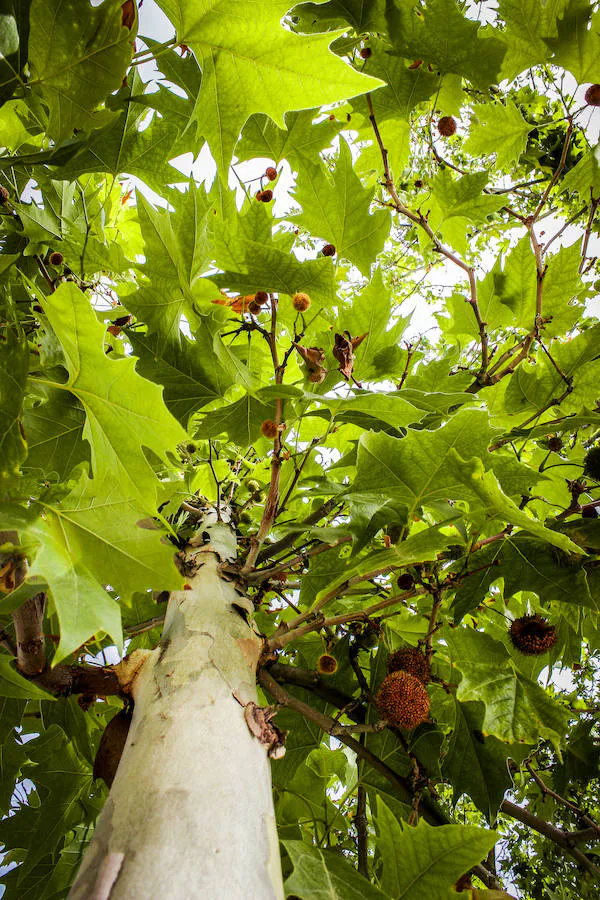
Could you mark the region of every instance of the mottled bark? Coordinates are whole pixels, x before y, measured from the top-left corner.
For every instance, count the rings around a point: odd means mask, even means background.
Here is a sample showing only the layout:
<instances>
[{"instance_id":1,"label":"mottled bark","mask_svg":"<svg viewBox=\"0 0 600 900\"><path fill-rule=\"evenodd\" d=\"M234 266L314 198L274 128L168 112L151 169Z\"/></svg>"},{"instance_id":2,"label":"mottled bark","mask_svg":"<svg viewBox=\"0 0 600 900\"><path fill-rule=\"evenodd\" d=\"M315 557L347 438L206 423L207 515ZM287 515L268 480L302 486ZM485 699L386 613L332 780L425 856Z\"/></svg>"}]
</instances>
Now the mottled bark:
<instances>
[{"instance_id":1,"label":"mottled bark","mask_svg":"<svg viewBox=\"0 0 600 900\"><path fill-rule=\"evenodd\" d=\"M219 555L208 547L193 551L198 571L186 577L190 590L171 593L161 645L146 657L133 684L134 714L121 762L91 843L69 897L73 900L139 900L143 897L174 900L236 898L266 900L284 898L267 751L245 722L244 705L256 701L255 673L262 642L251 626L252 605L219 575Z\"/></svg>"}]
</instances>

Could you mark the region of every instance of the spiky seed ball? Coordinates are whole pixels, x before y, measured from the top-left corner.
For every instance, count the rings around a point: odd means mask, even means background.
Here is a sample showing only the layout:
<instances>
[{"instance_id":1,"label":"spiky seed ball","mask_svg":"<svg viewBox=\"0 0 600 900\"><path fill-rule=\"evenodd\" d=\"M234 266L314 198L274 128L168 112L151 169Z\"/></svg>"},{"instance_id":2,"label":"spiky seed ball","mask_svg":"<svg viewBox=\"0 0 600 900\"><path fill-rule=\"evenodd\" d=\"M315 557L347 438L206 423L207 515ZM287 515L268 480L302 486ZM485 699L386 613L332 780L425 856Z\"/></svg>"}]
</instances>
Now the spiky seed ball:
<instances>
[{"instance_id":1,"label":"spiky seed ball","mask_svg":"<svg viewBox=\"0 0 600 900\"><path fill-rule=\"evenodd\" d=\"M4 186L0 186L0 204L4 204L8 201L9 197L9 192Z\"/></svg>"},{"instance_id":2,"label":"spiky seed ball","mask_svg":"<svg viewBox=\"0 0 600 900\"><path fill-rule=\"evenodd\" d=\"M516 649L526 655L540 655L544 653L554 645L557 639L556 630L554 626L548 624L547 620L538 614L523 616L513 621L509 631L511 640Z\"/></svg>"},{"instance_id":3,"label":"spiky seed ball","mask_svg":"<svg viewBox=\"0 0 600 900\"><path fill-rule=\"evenodd\" d=\"M600 481L600 445L592 448L587 452L584 462L584 474L596 481Z\"/></svg>"},{"instance_id":4,"label":"spiky seed ball","mask_svg":"<svg viewBox=\"0 0 600 900\"><path fill-rule=\"evenodd\" d=\"M248 312L254 315L260 314L262 308L260 303L254 300L249 303L248 308Z\"/></svg>"},{"instance_id":5,"label":"spiky seed ball","mask_svg":"<svg viewBox=\"0 0 600 900\"><path fill-rule=\"evenodd\" d=\"M322 255L328 257L334 256L336 252L336 247L332 244L328 243L323 246L321 251Z\"/></svg>"},{"instance_id":6,"label":"spiky seed ball","mask_svg":"<svg viewBox=\"0 0 600 900\"><path fill-rule=\"evenodd\" d=\"M273 192L271 189L267 189L260 192L260 197L258 198L261 202L266 203L271 202L273 198Z\"/></svg>"},{"instance_id":7,"label":"spiky seed ball","mask_svg":"<svg viewBox=\"0 0 600 900\"><path fill-rule=\"evenodd\" d=\"M387 667L388 673L399 671L405 671L417 678L421 683L425 685L429 683L431 675L430 666L425 656L417 648L401 648L390 655L387 662Z\"/></svg>"},{"instance_id":8,"label":"spiky seed ball","mask_svg":"<svg viewBox=\"0 0 600 900\"><path fill-rule=\"evenodd\" d=\"M402 573L397 580L397 584L400 590L410 590L414 584L414 580L413 576L409 573Z\"/></svg>"},{"instance_id":9,"label":"spiky seed ball","mask_svg":"<svg viewBox=\"0 0 600 900\"><path fill-rule=\"evenodd\" d=\"M277 435L278 431L278 427L274 421L270 420L264 420L261 426L261 431L263 435L267 438L272 439Z\"/></svg>"},{"instance_id":10,"label":"spiky seed ball","mask_svg":"<svg viewBox=\"0 0 600 900\"><path fill-rule=\"evenodd\" d=\"M437 125L440 135L447 137L451 136L455 134L457 129L457 125L455 119L451 116L444 116L439 120Z\"/></svg>"},{"instance_id":11,"label":"spiky seed ball","mask_svg":"<svg viewBox=\"0 0 600 900\"><path fill-rule=\"evenodd\" d=\"M330 675L335 673L338 667L338 663L335 657L330 654L325 653L320 656L317 662L317 668L320 673Z\"/></svg>"},{"instance_id":12,"label":"spiky seed ball","mask_svg":"<svg viewBox=\"0 0 600 900\"><path fill-rule=\"evenodd\" d=\"M308 294L300 292L293 295L292 302L294 309L299 312L304 312L309 308L311 304L311 300Z\"/></svg>"},{"instance_id":13,"label":"spiky seed ball","mask_svg":"<svg viewBox=\"0 0 600 900\"><path fill-rule=\"evenodd\" d=\"M360 57L365 60L370 58L372 54L372 49L369 47L363 47L360 51Z\"/></svg>"},{"instance_id":14,"label":"spiky seed ball","mask_svg":"<svg viewBox=\"0 0 600 900\"><path fill-rule=\"evenodd\" d=\"M598 512L598 507L594 506L584 506L581 511L582 517L585 518L594 518L594 519L599 517Z\"/></svg>"},{"instance_id":15,"label":"spiky seed ball","mask_svg":"<svg viewBox=\"0 0 600 900\"><path fill-rule=\"evenodd\" d=\"M263 193L261 189L260 189L256 191L255 198L257 201L261 201L262 199L262 193Z\"/></svg>"},{"instance_id":16,"label":"spiky seed ball","mask_svg":"<svg viewBox=\"0 0 600 900\"><path fill-rule=\"evenodd\" d=\"M265 171L265 175L269 181L275 181L278 175L276 168L270 165Z\"/></svg>"},{"instance_id":17,"label":"spiky seed ball","mask_svg":"<svg viewBox=\"0 0 600 900\"><path fill-rule=\"evenodd\" d=\"M600 84L592 84L587 90L585 94L585 101L588 105L595 106L600 106Z\"/></svg>"},{"instance_id":18,"label":"spiky seed ball","mask_svg":"<svg viewBox=\"0 0 600 900\"><path fill-rule=\"evenodd\" d=\"M561 450L563 446L563 442L561 438L557 436L553 436L548 439L548 446L549 450L553 452L557 452Z\"/></svg>"},{"instance_id":19,"label":"spiky seed ball","mask_svg":"<svg viewBox=\"0 0 600 900\"><path fill-rule=\"evenodd\" d=\"M417 678L405 671L396 671L386 676L381 685L376 698L377 708L380 715L392 725L403 728L413 728L428 719L430 704L429 696L425 687Z\"/></svg>"},{"instance_id":20,"label":"spiky seed ball","mask_svg":"<svg viewBox=\"0 0 600 900\"><path fill-rule=\"evenodd\" d=\"M257 291L255 295L255 302L261 305L267 303L269 299L269 294L265 291Z\"/></svg>"},{"instance_id":21,"label":"spiky seed ball","mask_svg":"<svg viewBox=\"0 0 600 900\"><path fill-rule=\"evenodd\" d=\"M420 190L423 186L423 180L421 179L416 179L414 182L414 187L418 190Z\"/></svg>"},{"instance_id":22,"label":"spiky seed ball","mask_svg":"<svg viewBox=\"0 0 600 900\"><path fill-rule=\"evenodd\" d=\"M62 264L64 259L63 254L58 251L53 251L49 257L49 261L52 266L58 266Z\"/></svg>"}]
</instances>

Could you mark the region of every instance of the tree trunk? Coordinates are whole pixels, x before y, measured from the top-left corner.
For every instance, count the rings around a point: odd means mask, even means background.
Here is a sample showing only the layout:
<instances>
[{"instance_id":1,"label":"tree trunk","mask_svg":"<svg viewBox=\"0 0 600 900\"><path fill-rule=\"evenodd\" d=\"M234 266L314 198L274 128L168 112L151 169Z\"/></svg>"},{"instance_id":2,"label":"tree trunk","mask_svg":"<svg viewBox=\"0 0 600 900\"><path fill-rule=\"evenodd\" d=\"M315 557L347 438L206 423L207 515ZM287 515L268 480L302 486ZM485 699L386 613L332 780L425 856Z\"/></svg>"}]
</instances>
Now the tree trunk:
<instances>
[{"instance_id":1,"label":"tree trunk","mask_svg":"<svg viewBox=\"0 0 600 900\"><path fill-rule=\"evenodd\" d=\"M221 900L225 898L255 900L283 899L280 860L271 789L270 764L264 744L252 734L245 719L244 705L256 699L255 672L262 643L250 624L253 605L220 575L218 567L224 548L214 540L211 546L187 550L187 572L193 558L196 572L187 578L190 589L171 593L161 645L148 654L134 682L135 709L127 741L113 785L70 895L70 900L136 900L143 898Z\"/></svg>"}]
</instances>

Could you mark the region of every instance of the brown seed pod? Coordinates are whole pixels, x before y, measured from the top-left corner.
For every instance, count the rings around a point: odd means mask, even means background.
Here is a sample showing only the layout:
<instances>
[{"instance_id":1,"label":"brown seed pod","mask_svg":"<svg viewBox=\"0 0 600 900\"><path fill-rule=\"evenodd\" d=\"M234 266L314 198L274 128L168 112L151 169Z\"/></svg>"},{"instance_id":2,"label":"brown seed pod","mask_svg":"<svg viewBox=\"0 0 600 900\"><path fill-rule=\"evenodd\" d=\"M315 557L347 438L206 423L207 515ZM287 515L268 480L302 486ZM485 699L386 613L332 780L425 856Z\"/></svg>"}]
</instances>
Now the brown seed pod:
<instances>
[{"instance_id":1,"label":"brown seed pod","mask_svg":"<svg viewBox=\"0 0 600 900\"><path fill-rule=\"evenodd\" d=\"M266 203L271 202L273 198L273 192L271 189L267 189L260 192L260 197L257 197L261 202Z\"/></svg>"},{"instance_id":2,"label":"brown seed pod","mask_svg":"<svg viewBox=\"0 0 600 900\"><path fill-rule=\"evenodd\" d=\"M557 452L561 450L563 446L563 442L561 438L557 436L553 436L548 439L548 449L554 452Z\"/></svg>"},{"instance_id":3,"label":"brown seed pod","mask_svg":"<svg viewBox=\"0 0 600 900\"><path fill-rule=\"evenodd\" d=\"M323 246L321 250L322 255L327 257L334 256L336 252L336 247L332 244L328 243Z\"/></svg>"},{"instance_id":4,"label":"brown seed pod","mask_svg":"<svg viewBox=\"0 0 600 900\"><path fill-rule=\"evenodd\" d=\"M9 197L9 192L4 186L0 186L0 204L4 204L8 201Z\"/></svg>"},{"instance_id":5,"label":"brown seed pod","mask_svg":"<svg viewBox=\"0 0 600 900\"><path fill-rule=\"evenodd\" d=\"M263 435L267 438L272 439L277 435L278 431L278 427L274 421L270 420L263 420L261 427L261 431Z\"/></svg>"},{"instance_id":6,"label":"brown seed pod","mask_svg":"<svg viewBox=\"0 0 600 900\"><path fill-rule=\"evenodd\" d=\"M418 190L419 190L423 187L423 183L422 179L416 179L414 182L414 187Z\"/></svg>"},{"instance_id":7,"label":"brown seed pod","mask_svg":"<svg viewBox=\"0 0 600 900\"><path fill-rule=\"evenodd\" d=\"M252 300L248 306L248 312L254 315L260 314L262 308L260 302L259 304L256 300Z\"/></svg>"},{"instance_id":8,"label":"brown seed pod","mask_svg":"<svg viewBox=\"0 0 600 900\"><path fill-rule=\"evenodd\" d=\"M510 638L515 648L525 655L541 655L551 648L557 640L556 630L554 626L548 624L547 620L538 614L533 615L526 615L516 619L512 623L509 630Z\"/></svg>"},{"instance_id":9,"label":"brown seed pod","mask_svg":"<svg viewBox=\"0 0 600 900\"><path fill-rule=\"evenodd\" d=\"M369 47L363 47L360 51L360 57L365 60L370 58L372 54L372 49Z\"/></svg>"},{"instance_id":10,"label":"brown seed pod","mask_svg":"<svg viewBox=\"0 0 600 900\"><path fill-rule=\"evenodd\" d=\"M592 448L587 452L584 462L584 474L596 481L600 481L600 445Z\"/></svg>"},{"instance_id":11,"label":"brown seed pod","mask_svg":"<svg viewBox=\"0 0 600 900\"><path fill-rule=\"evenodd\" d=\"M292 302L294 309L299 312L304 312L309 308L311 304L311 300L308 294L300 292L293 295Z\"/></svg>"},{"instance_id":12,"label":"brown seed pod","mask_svg":"<svg viewBox=\"0 0 600 900\"><path fill-rule=\"evenodd\" d=\"M392 725L403 728L413 728L428 719L430 704L429 696L425 687L417 678L405 671L395 671L385 677L376 696L376 701L379 714Z\"/></svg>"},{"instance_id":13,"label":"brown seed pod","mask_svg":"<svg viewBox=\"0 0 600 900\"><path fill-rule=\"evenodd\" d=\"M265 291L257 291L255 295L255 302L261 305L267 303L269 299L269 294Z\"/></svg>"},{"instance_id":14,"label":"brown seed pod","mask_svg":"<svg viewBox=\"0 0 600 900\"><path fill-rule=\"evenodd\" d=\"M58 266L62 264L64 259L63 254L58 251L55 251L50 254L49 259L49 263L53 266Z\"/></svg>"},{"instance_id":15,"label":"brown seed pod","mask_svg":"<svg viewBox=\"0 0 600 900\"><path fill-rule=\"evenodd\" d=\"M278 175L277 171L275 167L269 166L265 171L265 175L269 181L275 181Z\"/></svg>"},{"instance_id":16,"label":"brown seed pod","mask_svg":"<svg viewBox=\"0 0 600 900\"><path fill-rule=\"evenodd\" d=\"M330 654L326 653L321 655L317 661L317 668L320 673L330 675L335 673L338 667L338 663L335 657Z\"/></svg>"},{"instance_id":17,"label":"brown seed pod","mask_svg":"<svg viewBox=\"0 0 600 900\"><path fill-rule=\"evenodd\" d=\"M409 573L403 573L398 577L397 582L397 586L402 590L410 590L414 584L414 580L413 576Z\"/></svg>"},{"instance_id":18,"label":"brown seed pod","mask_svg":"<svg viewBox=\"0 0 600 900\"><path fill-rule=\"evenodd\" d=\"M429 662L423 654L416 648L401 648L393 653L388 657L387 666L388 673L399 671L403 671L407 672L416 678L424 685L428 684L430 680L431 674Z\"/></svg>"},{"instance_id":19,"label":"brown seed pod","mask_svg":"<svg viewBox=\"0 0 600 900\"><path fill-rule=\"evenodd\" d=\"M592 84L586 91L584 98L586 103L592 106L600 106L600 84Z\"/></svg>"},{"instance_id":20,"label":"brown seed pod","mask_svg":"<svg viewBox=\"0 0 600 900\"><path fill-rule=\"evenodd\" d=\"M457 129L457 125L455 119L451 116L443 116L438 122L438 130L440 135L447 137L454 135Z\"/></svg>"}]
</instances>

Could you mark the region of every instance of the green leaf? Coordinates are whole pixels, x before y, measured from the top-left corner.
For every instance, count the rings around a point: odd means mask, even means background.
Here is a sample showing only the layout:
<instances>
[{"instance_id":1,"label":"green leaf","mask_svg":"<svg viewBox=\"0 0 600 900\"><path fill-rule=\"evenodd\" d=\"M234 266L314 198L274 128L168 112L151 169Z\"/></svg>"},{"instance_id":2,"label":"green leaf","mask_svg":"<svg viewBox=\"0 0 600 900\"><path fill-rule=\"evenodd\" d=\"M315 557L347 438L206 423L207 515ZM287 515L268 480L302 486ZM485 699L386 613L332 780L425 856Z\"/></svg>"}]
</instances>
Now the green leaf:
<instances>
[{"instance_id":1,"label":"green leaf","mask_svg":"<svg viewBox=\"0 0 600 900\"><path fill-rule=\"evenodd\" d=\"M304 2L294 7L294 20L298 19L297 27L300 32L324 31L330 28L340 28L344 23L348 23L358 34L371 31L385 31L384 0L371 0L367 3L362 0L330 0L324 3Z\"/></svg>"},{"instance_id":2,"label":"green leaf","mask_svg":"<svg viewBox=\"0 0 600 900\"><path fill-rule=\"evenodd\" d=\"M16 479L20 466L27 454L27 448L24 438L21 419L25 386L29 364L29 352L27 344L20 336L14 326L6 323L0 332L0 497Z\"/></svg>"},{"instance_id":3,"label":"green leaf","mask_svg":"<svg viewBox=\"0 0 600 900\"><path fill-rule=\"evenodd\" d=\"M109 633L117 643L121 643L121 621L119 607L103 587L111 584L125 603L137 591L148 589L175 589L181 586L181 579L173 563L173 546L161 542L161 534L146 522L140 528L140 515L136 504L122 495L118 486L110 487L83 475L75 488L59 505L46 504L45 515L30 526L28 532L40 542L40 550L30 571L32 576L40 575L48 582L61 627L61 639L55 655L55 662L66 657L98 631Z\"/></svg>"},{"instance_id":4,"label":"green leaf","mask_svg":"<svg viewBox=\"0 0 600 900\"><path fill-rule=\"evenodd\" d=\"M0 654L0 697L19 699L32 699L37 700L41 699L53 701L54 697L20 675L13 666L13 661L5 654Z\"/></svg>"},{"instance_id":5,"label":"green leaf","mask_svg":"<svg viewBox=\"0 0 600 900\"><path fill-rule=\"evenodd\" d=\"M28 745L28 754L34 765L33 775L39 792L42 796L42 802L35 815L36 827L25 833L25 842L18 839L5 827L0 826L0 839L10 847L20 846L28 852L21 868L22 876L28 871L48 852L55 849L58 840L82 820L81 797L86 795L91 787L92 777L90 765L77 756L74 746L58 726L54 725ZM18 831L21 817L27 817L28 807L23 806L12 819L5 819L3 824L10 821Z\"/></svg>"},{"instance_id":6,"label":"green leaf","mask_svg":"<svg viewBox=\"0 0 600 900\"><path fill-rule=\"evenodd\" d=\"M516 669L508 651L503 645L485 633L462 627L446 634L451 662L463 674L456 695L461 702L481 702L486 705L482 728L484 735L492 735L510 743L536 744L539 738L546 738L558 747L562 744L569 715L566 709L553 701L541 687Z\"/></svg>"},{"instance_id":7,"label":"green leaf","mask_svg":"<svg viewBox=\"0 0 600 900\"><path fill-rule=\"evenodd\" d=\"M250 117L244 127L241 138L235 149L236 155L240 161L260 156L273 160L276 164L287 158L292 167L299 168L309 165L314 165L319 159L318 152L329 146L342 127L342 123L328 119L314 126L313 120L318 114L318 109L285 113L285 129L280 128L265 114L257 114Z\"/></svg>"},{"instance_id":8,"label":"green leaf","mask_svg":"<svg viewBox=\"0 0 600 900\"><path fill-rule=\"evenodd\" d=\"M289 8L288 0L266 0L261 5L260 16L255 16L256 8L250 0L209 0L200 8L191 0L158 0L158 4L173 22L179 41L191 47L196 55L202 70L202 83L197 97L194 118L199 133L208 143L222 178L226 179L229 163L240 132L248 117L254 113L264 113L283 128L285 111L311 108L349 98L379 87L379 82L350 68L329 50L331 36L295 35L281 27L280 20ZM249 30L243 23L253 21Z\"/></svg>"},{"instance_id":9,"label":"green leaf","mask_svg":"<svg viewBox=\"0 0 600 900\"><path fill-rule=\"evenodd\" d=\"M97 319L85 295L72 284L65 283L44 299L45 311L52 326L60 337L70 377L67 384L56 388L68 390L78 398L86 412L84 436L91 444L93 475L99 482L112 481L123 491L126 499L135 499L141 509L151 513L155 511L158 482L143 450L145 446L168 465L167 452L185 437L185 432L165 408L160 389L136 373L134 359L108 360L103 350L104 327Z\"/></svg>"},{"instance_id":10,"label":"green leaf","mask_svg":"<svg viewBox=\"0 0 600 900\"><path fill-rule=\"evenodd\" d=\"M5 0L2 5L2 13L3 23L0 32L0 104L9 100L23 75L28 56L29 22L29 12L31 0Z\"/></svg>"},{"instance_id":11,"label":"green leaf","mask_svg":"<svg viewBox=\"0 0 600 900\"><path fill-rule=\"evenodd\" d=\"M306 292L315 303L327 306L332 304L335 290L334 270L331 260L323 257L318 259L301 262L291 249L290 235L283 234L273 236L271 232L272 220L263 203L254 203L245 212L232 221L230 215L215 220L214 253L224 274L211 277L211 281L225 288L247 295L260 290L283 293L291 296L298 291Z\"/></svg>"},{"instance_id":12,"label":"green leaf","mask_svg":"<svg viewBox=\"0 0 600 900\"><path fill-rule=\"evenodd\" d=\"M60 481L65 480L76 465L90 459L89 446L82 438L86 412L74 396L62 390L50 387L44 392L47 398L43 401L37 400L35 405L23 411L23 426L27 440L28 454L23 467L27 470L39 470L46 481L56 477Z\"/></svg>"},{"instance_id":13,"label":"green leaf","mask_svg":"<svg viewBox=\"0 0 600 900\"><path fill-rule=\"evenodd\" d=\"M496 468L510 490L512 478L517 474L512 463L487 455L488 436L486 414L482 410L460 410L446 425L436 431L410 431L405 438L399 439L380 433L365 434L360 438L358 454L357 477L349 493L377 492L406 506L408 522L422 506L429 507L440 501L464 499L470 503L472 512L491 517L499 515L506 520L539 536L564 550L578 552L577 546L523 513L502 490L493 472L485 472L480 459L488 456L490 467Z\"/></svg>"},{"instance_id":14,"label":"green leaf","mask_svg":"<svg viewBox=\"0 0 600 900\"><path fill-rule=\"evenodd\" d=\"M554 51L553 63L567 69L578 82L600 82L600 17L596 11L592 16L592 8L586 0L571 0L558 22L558 34L556 38L547 38L546 41Z\"/></svg>"},{"instance_id":15,"label":"green leaf","mask_svg":"<svg viewBox=\"0 0 600 900\"><path fill-rule=\"evenodd\" d=\"M598 609L598 599L591 596L586 573L584 556L565 556L545 542L525 533L520 533L489 545L471 556L469 562L473 569L459 586L455 596L454 607L455 621L459 622L465 614L476 608L486 596L491 583L501 577L504 581L504 596L508 598L522 590L533 591L543 603L556 602L574 603L594 609Z\"/></svg>"},{"instance_id":16,"label":"green leaf","mask_svg":"<svg viewBox=\"0 0 600 900\"><path fill-rule=\"evenodd\" d=\"M303 900L383 900L387 895L371 884L361 875L341 856L330 851L324 851L300 841L284 840L283 844L294 866L294 870L285 883L286 894L293 894Z\"/></svg>"},{"instance_id":17,"label":"green leaf","mask_svg":"<svg viewBox=\"0 0 600 900\"><path fill-rule=\"evenodd\" d=\"M111 99L110 108L115 114L111 122L100 129L95 130L88 141L59 169L58 176L67 179L73 179L86 173L104 172L116 177L124 172L139 177L155 190L162 193L167 183L181 180L181 175L167 163L178 134L178 128L171 120L154 116L151 123L147 126L148 107L139 101L145 87L136 68L125 84Z\"/></svg>"},{"instance_id":18,"label":"green leaf","mask_svg":"<svg viewBox=\"0 0 600 900\"><path fill-rule=\"evenodd\" d=\"M223 397L227 390L234 382L230 374L220 363L214 348L214 337L215 323L205 318L193 341L181 335L177 343L163 341L158 334L142 334L131 331L127 334L140 360L137 369L142 376L164 386L164 401L168 410L186 427L190 416L209 403Z\"/></svg>"},{"instance_id":19,"label":"green leaf","mask_svg":"<svg viewBox=\"0 0 600 900\"><path fill-rule=\"evenodd\" d=\"M468 140L464 143L464 151L474 156L496 154L497 165L506 170L510 170L511 166L516 163L525 149L528 135L532 126L527 123L514 102L508 101L505 106L501 103L489 104L479 104L474 108L475 122L472 121Z\"/></svg>"},{"instance_id":20,"label":"green leaf","mask_svg":"<svg viewBox=\"0 0 600 900\"><path fill-rule=\"evenodd\" d=\"M354 336L367 334L358 351L358 370L360 378L368 381L396 375L404 359L400 344L403 332L408 324L408 317L401 317L397 315L392 291L384 285L381 269L377 267L369 282L359 293L354 295L348 305L340 306L336 328L341 333L347 329ZM412 399L408 397L408 402L413 403Z\"/></svg>"},{"instance_id":21,"label":"green leaf","mask_svg":"<svg viewBox=\"0 0 600 900\"><path fill-rule=\"evenodd\" d=\"M103 122L107 115L96 112L98 106L106 97L120 86L131 59L132 45L136 28L130 29L122 26L122 0L106 0L100 7L83 6L76 0L33 0L31 7L29 47L29 63L32 75L29 85L48 107L49 115L48 132L57 143L73 136L73 129L90 130Z\"/></svg>"},{"instance_id":22,"label":"green leaf","mask_svg":"<svg viewBox=\"0 0 600 900\"><path fill-rule=\"evenodd\" d=\"M455 0L429 0L422 13L415 0L405 3L388 4L388 21L395 48L402 56L412 60L425 60L442 73L452 72L470 79L477 87L484 89L497 80L506 48L496 34L492 35L477 22L466 17Z\"/></svg>"},{"instance_id":23,"label":"green leaf","mask_svg":"<svg viewBox=\"0 0 600 900\"><path fill-rule=\"evenodd\" d=\"M338 258L350 260L363 275L368 275L371 265L382 249L390 229L390 213L384 209L369 213L375 189L362 188L360 180L353 170L351 151L346 141L342 140L336 166L331 179L323 165L311 169L305 178L299 177L296 198L304 210L296 219L314 235L322 238L335 246Z\"/></svg>"},{"instance_id":24,"label":"green leaf","mask_svg":"<svg viewBox=\"0 0 600 900\"><path fill-rule=\"evenodd\" d=\"M454 895L453 886L459 877L481 861L498 840L497 833L472 826L448 825L432 827L421 818L416 828L400 824L383 801L378 797L376 820L379 837L378 844L382 859L383 868L382 887L387 897L393 897L397 900L420 900L425 897L435 900L448 900Z\"/></svg>"},{"instance_id":25,"label":"green leaf","mask_svg":"<svg viewBox=\"0 0 600 900\"><path fill-rule=\"evenodd\" d=\"M452 783L455 803L463 793L467 794L490 823L494 822L506 791L513 785L508 766L509 757L519 764L532 749L524 744L507 743L483 732L484 704L477 702L464 703L453 699L455 717L454 728L443 764L445 778Z\"/></svg>"}]
</instances>

